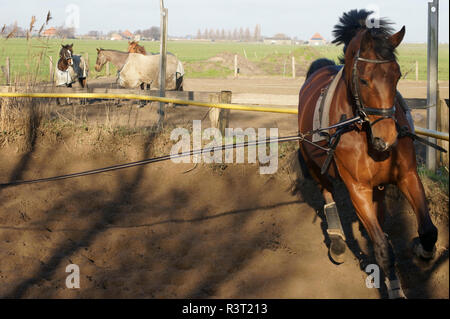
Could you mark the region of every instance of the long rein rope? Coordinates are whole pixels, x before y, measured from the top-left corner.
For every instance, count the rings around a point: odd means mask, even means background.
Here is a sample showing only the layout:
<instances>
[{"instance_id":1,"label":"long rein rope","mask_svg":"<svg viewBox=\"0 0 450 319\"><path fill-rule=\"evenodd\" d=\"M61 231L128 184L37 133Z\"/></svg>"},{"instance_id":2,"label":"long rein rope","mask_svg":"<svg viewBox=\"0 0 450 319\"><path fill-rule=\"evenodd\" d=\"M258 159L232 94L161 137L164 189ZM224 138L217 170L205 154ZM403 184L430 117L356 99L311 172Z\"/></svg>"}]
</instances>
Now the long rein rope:
<instances>
[{"instance_id":1,"label":"long rein rope","mask_svg":"<svg viewBox=\"0 0 450 319\"><path fill-rule=\"evenodd\" d=\"M4 183L0 183L0 188L4 188L13 186L17 186L27 184L33 184L67 179L91 175L123 169L165 161L172 159L195 155L202 154L214 151L233 149L240 147L245 147L254 146L262 144L283 143L297 140L301 142L305 142L314 146L328 153L331 150L305 138L330 129L347 127L357 122L363 120L358 116L325 128L321 128L304 133L300 133L297 135L275 138L268 138L258 141L250 141L233 144L227 144L220 146L208 147L187 152L168 155L146 159L139 161L122 164L80 172L45 178L30 180L21 180Z\"/></svg>"}]
</instances>

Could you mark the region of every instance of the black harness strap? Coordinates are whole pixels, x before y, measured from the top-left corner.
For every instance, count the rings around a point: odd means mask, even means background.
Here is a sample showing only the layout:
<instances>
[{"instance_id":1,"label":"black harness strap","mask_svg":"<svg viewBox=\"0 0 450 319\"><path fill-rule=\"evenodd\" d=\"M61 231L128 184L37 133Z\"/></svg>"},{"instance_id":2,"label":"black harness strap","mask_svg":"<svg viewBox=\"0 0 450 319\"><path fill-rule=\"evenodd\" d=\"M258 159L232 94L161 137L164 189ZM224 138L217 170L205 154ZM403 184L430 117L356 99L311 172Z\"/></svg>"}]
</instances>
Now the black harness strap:
<instances>
[{"instance_id":1,"label":"black harness strap","mask_svg":"<svg viewBox=\"0 0 450 319\"><path fill-rule=\"evenodd\" d=\"M397 123L397 129L399 133L398 137L409 137L416 141L424 144L434 148L439 151L446 153L447 153L447 150L436 144L429 141L425 138L423 138L409 131L408 127L406 126L400 127Z\"/></svg>"}]
</instances>

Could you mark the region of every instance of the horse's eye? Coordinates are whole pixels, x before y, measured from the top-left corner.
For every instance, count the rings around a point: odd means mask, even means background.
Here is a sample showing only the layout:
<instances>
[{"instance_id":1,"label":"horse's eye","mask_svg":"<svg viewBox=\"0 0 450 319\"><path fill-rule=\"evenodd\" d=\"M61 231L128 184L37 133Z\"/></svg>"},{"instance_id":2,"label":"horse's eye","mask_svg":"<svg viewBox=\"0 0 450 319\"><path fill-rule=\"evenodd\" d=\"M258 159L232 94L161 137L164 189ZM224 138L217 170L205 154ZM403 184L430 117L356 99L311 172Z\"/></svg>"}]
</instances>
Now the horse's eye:
<instances>
[{"instance_id":1,"label":"horse's eye","mask_svg":"<svg viewBox=\"0 0 450 319\"><path fill-rule=\"evenodd\" d=\"M361 78L360 79L360 83L366 86L368 86L368 82L365 80Z\"/></svg>"}]
</instances>

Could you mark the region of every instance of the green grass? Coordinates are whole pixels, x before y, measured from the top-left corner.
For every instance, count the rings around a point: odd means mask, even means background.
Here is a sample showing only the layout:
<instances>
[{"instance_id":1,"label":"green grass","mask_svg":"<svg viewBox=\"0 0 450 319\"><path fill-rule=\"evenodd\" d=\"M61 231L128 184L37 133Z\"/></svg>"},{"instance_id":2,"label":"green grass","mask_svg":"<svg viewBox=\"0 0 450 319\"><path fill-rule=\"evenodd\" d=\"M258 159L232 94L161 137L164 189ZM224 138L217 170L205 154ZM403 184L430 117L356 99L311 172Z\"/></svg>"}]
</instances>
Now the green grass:
<instances>
[{"instance_id":1,"label":"green grass","mask_svg":"<svg viewBox=\"0 0 450 319\"><path fill-rule=\"evenodd\" d=\"M342 51L342 47L330 46L320 46L316 47L284 45L271 45L251 43L220 42L178 41L169 41L168 50L176 55L185 64L186 76L199 78L218 77L227 77L234 71L217 63L209 70L200 70L196 69L195 63L203 61L224 52L238 54L243 57L247 55L248 60L257 64L269 75L282 75L282 66L293 54L302 69L307 69L311 61L320 57L324 57L337 60ZM88 54L90 69L90 78L105 74L105 70L99 73L94 70L95 61L98 47L127 51L128 41L75 40L45 39L33 39L29 41L25 39L14 38L6 40L2 38L0 42L0 65L4 65L6 57L11 57L11 77L33 74L38 74L38 80L49 80L49 56L53 56L54 66L57 62L61 43L74 43L74 54ZM398 50L399 62L403 73L407 79L415 80L415 61L419 61L419 80L426 80L426 44L402 44ZM449 80L449 45L439 45L439 80ZM141 41L147 51L159 52L159 42ZM290 63L288 63L286 76L290 75ZM1 73L0 78L2 84L5 80ZM116 73L113 66L110 74Z\"/></svg>"},{"instance_id":2,"label":"green grass","mask_svg":"<svg viewBox=\"0 0 450 319\"><path fill-rule=\"evenodd\" d=\"M418 167L418 173L421 178L427 177L428 178L434 182L436 182L439 186L444 192L444 193L448 194L449 190L449 175L448 170L444 167L439 167L436 171L436 172L428 170L424 165Z\"/></svg>"}]
</instances>

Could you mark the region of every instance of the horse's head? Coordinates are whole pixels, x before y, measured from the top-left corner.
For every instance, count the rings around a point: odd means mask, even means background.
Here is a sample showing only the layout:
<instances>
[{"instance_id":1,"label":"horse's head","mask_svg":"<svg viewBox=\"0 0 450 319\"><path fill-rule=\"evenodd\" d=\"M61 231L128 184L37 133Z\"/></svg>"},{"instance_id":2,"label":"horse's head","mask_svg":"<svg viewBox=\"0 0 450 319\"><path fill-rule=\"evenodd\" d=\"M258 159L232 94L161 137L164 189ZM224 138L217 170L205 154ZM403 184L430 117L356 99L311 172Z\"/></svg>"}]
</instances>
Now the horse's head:
<instances>
[{"instance_id":1,"label":"horse's head","mask_svg":"<svg viewBox=\"0 0 450 319\"><path fill-rule=\"evenodd\" d=\"M107 59L104 53L104 50L100 48L97 48L97 57L96 61L95 70L98 72L100 72L103 66L107 61Z\"/></svg>"},{"instance_id":2,"label":"horse's head","mask_svg":"<svg viewBox=\"0 0 450 319\"><path fill-rule=\"evenodd\" d=\"M395 100L397 84L401 76L400 68L396 60L395 49L401 42L405 33L405 27L395 34L391 33L390 23L381 19L378 28L367 28L364 22L350 41L341 41L346 44L345 49L345 74L347 86L354 101L355 112L363 118L367 127L370 141L376 151L386 151L396 144L398 134L395 116ZM368 16L371 12L365 12Z\"/></svg>"},{"instance_id":3,"label":"horse's head","mask_svg":"<svg viewBox=\"0 0 450 319\"><path fill-rule=\"evenodd\" d=\"M145 48L143 46L139 45L139 42L137 41L129 41L128 44L129 44L128 48L128 52L131 53L135 53L146 54Z\"/></svg>"},{"instance_id":4,"label":"horse's head","mask_svg":"<svg viewBox=\"0 0 450 319\"><path fill-rule=\"evenodd\" d=\"M62 59L66 61L68 65L72 66L73 64L73 60L72 55L73 57L73 43L69 45L61 45L62 47L60 50L59 54Z\"/></svg>"}]
</instances>

